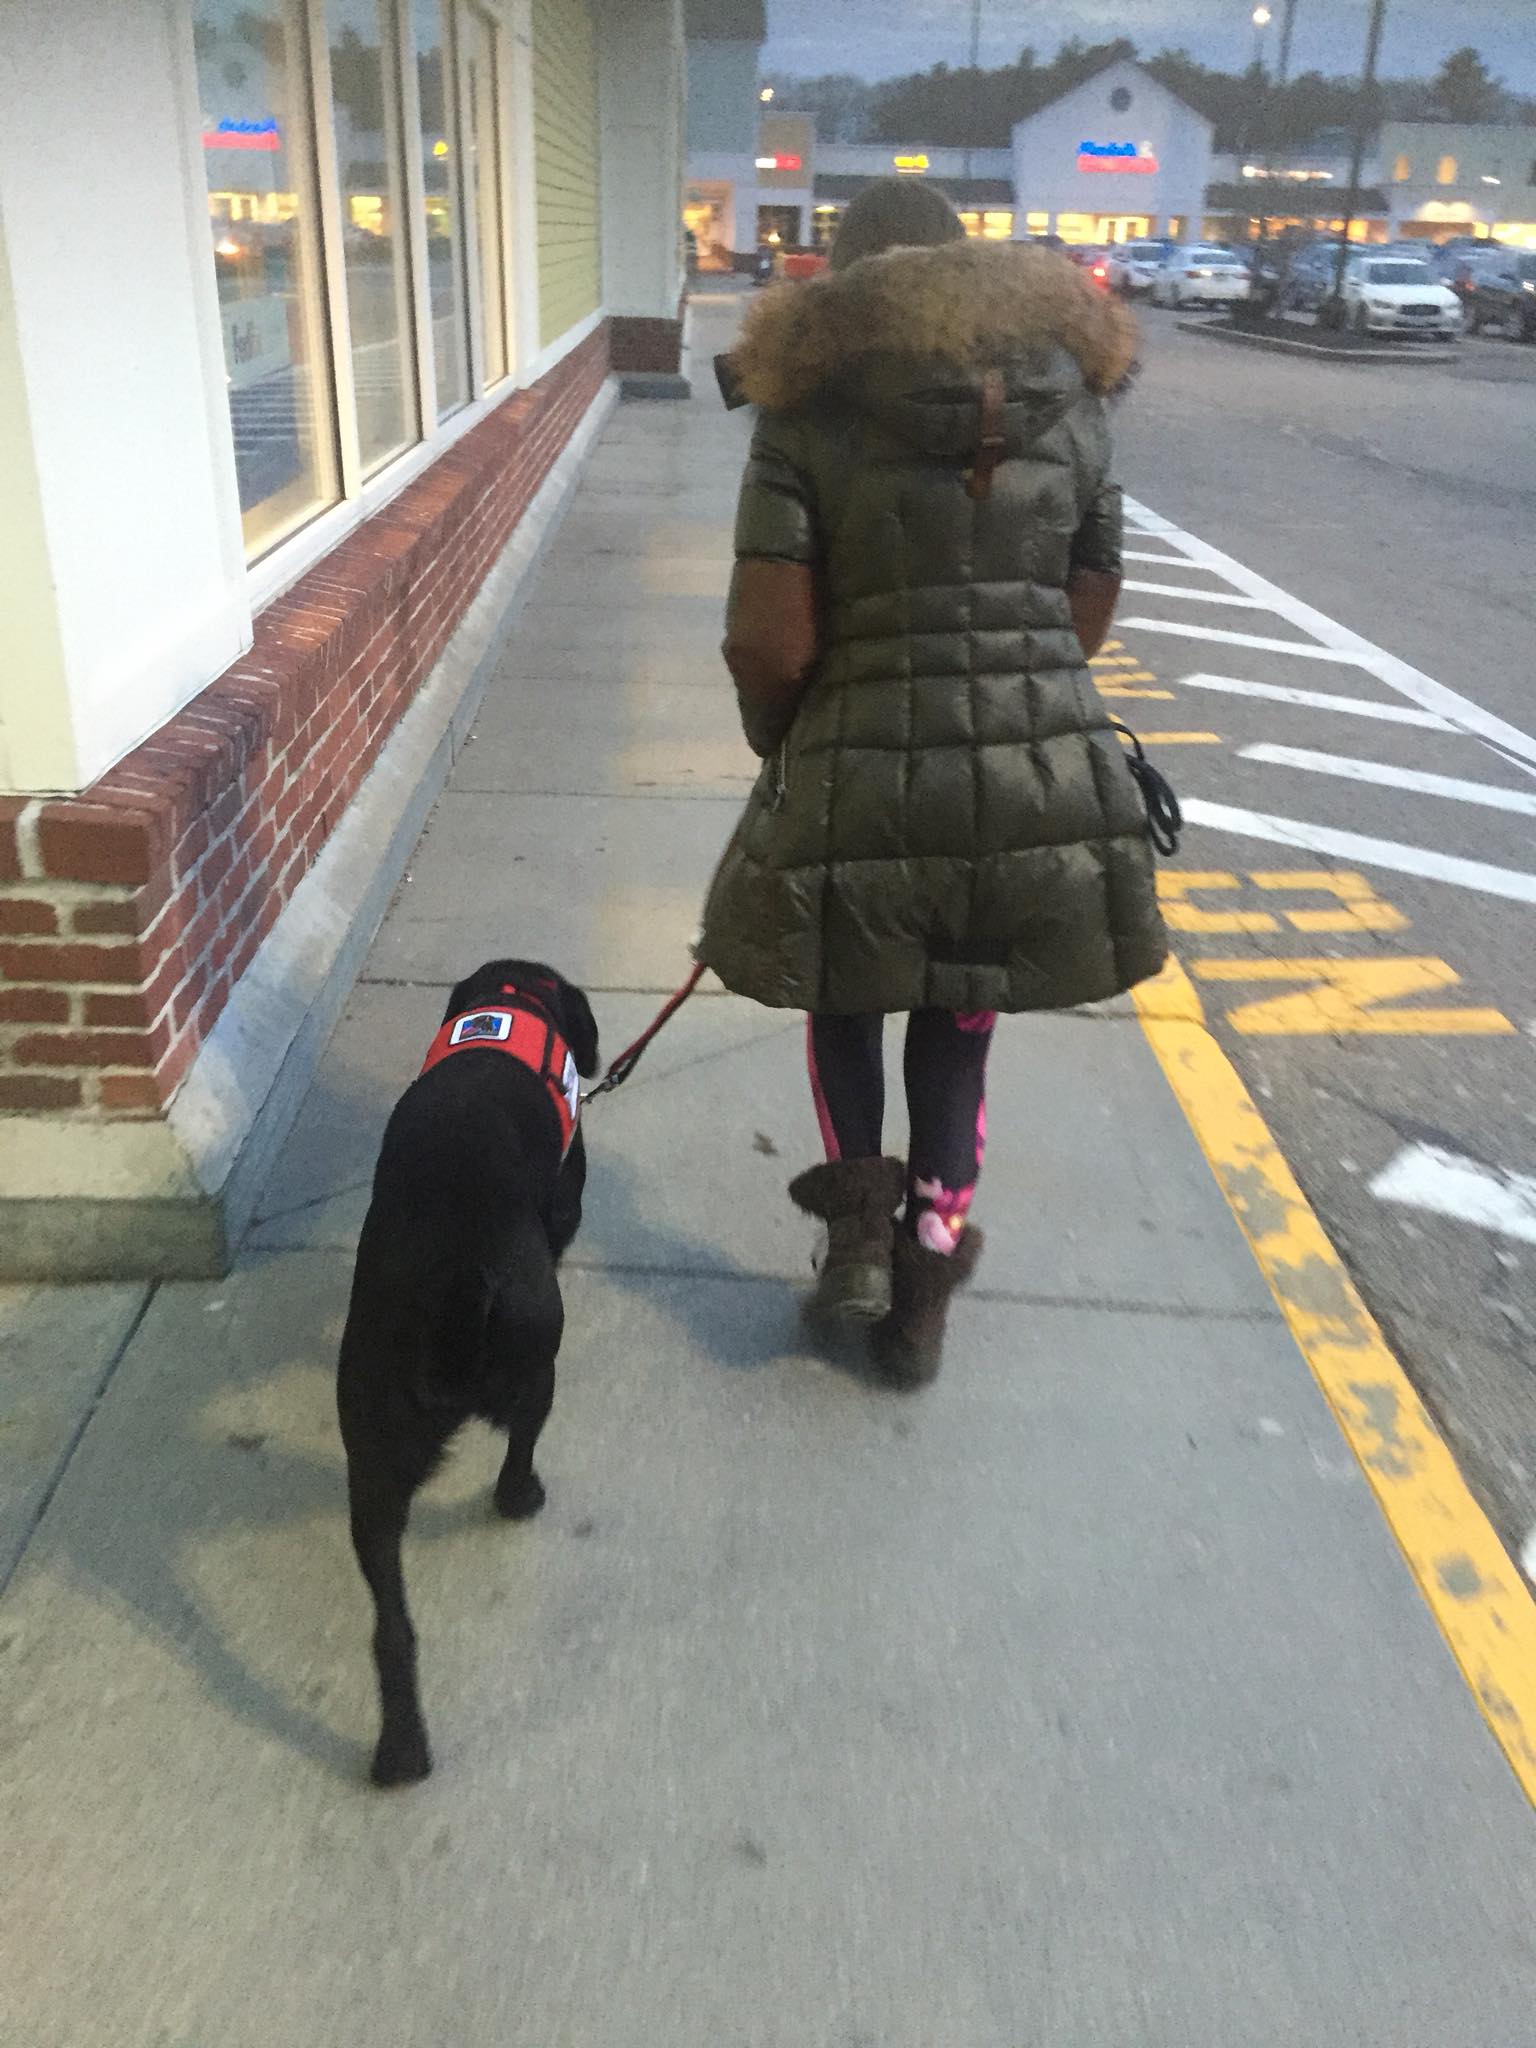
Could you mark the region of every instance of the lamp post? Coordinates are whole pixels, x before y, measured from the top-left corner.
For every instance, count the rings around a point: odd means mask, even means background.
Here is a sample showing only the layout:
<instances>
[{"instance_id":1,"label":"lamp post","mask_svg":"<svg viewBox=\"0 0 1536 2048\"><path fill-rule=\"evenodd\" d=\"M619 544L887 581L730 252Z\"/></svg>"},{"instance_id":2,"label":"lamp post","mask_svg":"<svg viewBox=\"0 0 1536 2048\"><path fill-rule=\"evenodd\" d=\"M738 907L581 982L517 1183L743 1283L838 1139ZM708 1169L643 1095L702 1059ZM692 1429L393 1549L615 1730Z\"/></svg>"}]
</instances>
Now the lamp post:
<instances>
[{"instance_id":1,"label":"lamp post","mask_svg":"<svg viewBox=\"0 0 1536 2048\"><path fill-rule=\"evenodd\" d=\"M1275 131L1278 110L1278 96L1287 83L1297 0L1283 0L1280 40L1273 80L1266 88L1263 103L1263 145L1258 246L1255 268L1257 272L1268 236L1269 221L1267 200L1274 169ZM1261 314L1265 316L1279 307L1290 263L1277 253L1274 259L1272 294L1257 294ZM1258 22L1259 13L1268 14L1268 9L1261 7L1255 10L1254 20L1261 33L1263 25Z\"/></svg>"},{"instance_id":2,"label":"lamp post","mask_svg":"<svg viewBox=\"0 0 1536 2048\"><path fill-rule=\"evenodd\" d=\"M973 149L979 109L979 68L982 0L972 0L969 51L971 102L967 127L967 140L964 153L963 177L967 183L972 179Z\"/></svg>"},{"instance_id":3,"label":"lamp post","mask_svg":"<svg viewBox=\"0 0 1536 2048\"><path fill-rule=\"evenodd\" d=\"M1254 54L1253 63L1262 69L1263 32L1272 20L1272 11L1268 5L1260 4L1254 7L1251 18L1255 28Z\"/></svg>"},{"instance_id":4,"label":"lamp post","mask_svg":"<svg viewBox=\"0 0 1536 2048\"><path fill-rule=\"evenodd\" d=\"M1268 162L1268 91L1263 59L1264 34L1273 19L1271 8L1261 1L1253 9L1251 17L1255 30L1253 68L1257 71L1255 108L1252 127L1253 153L1258 159L1260 194L1256 250L1262 250L1267 230L1266 194Z\"/></svg>"},{"instance_id":5,"label":"lamp post","mask_svg":"<svg viewBox=\"0 0 1536 2048\"><path fill-rule=\"evenodd\" d=\"M1347 259L1349 235L1359 204L1361 171L1366 141L1376 109L1376 70L1387 0L1373 0L1352 142L1349 183L1345 204L1345 212L1335 265L1331 304L1333 324L1339 324L1344 269Z\"/></svg>"}]
</instances>

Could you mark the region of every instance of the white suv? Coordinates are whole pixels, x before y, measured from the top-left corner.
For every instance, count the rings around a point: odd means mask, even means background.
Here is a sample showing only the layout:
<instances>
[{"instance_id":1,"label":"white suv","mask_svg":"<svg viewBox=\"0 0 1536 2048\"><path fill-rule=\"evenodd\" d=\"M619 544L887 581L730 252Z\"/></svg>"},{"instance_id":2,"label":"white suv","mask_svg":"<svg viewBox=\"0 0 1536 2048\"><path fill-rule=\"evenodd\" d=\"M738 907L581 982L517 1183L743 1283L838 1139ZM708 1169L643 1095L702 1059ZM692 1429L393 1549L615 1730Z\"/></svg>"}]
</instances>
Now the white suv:
<instances>
[{"instance_id":1,"label":"white suv","mask_svg":"<svg viewBox=\"0 0 1536 2048\"><path fill-rule=\"evenodd\" d=\"M1427 263L1413 258L1378 255L1352 255L1345 269L1342 291L1344 321L1358 333L1426 333L1456 338L1462 330L1462 308L1456 293L1437 279Z\"/></svg>"},{"instance_id":2,"label":"white suv","mask_svg":"<svg viewBox=\"0 0 1536 2048\"><path fill-rule=\"evenodd\" d=\"M1195 304L1228 304L1248 298L1250 286L1248 269L1232 251L1223 248L1196 245L1174 249L1155 274L1151 290L1155 304L1178 307Z\"/></svg>"}]
</instances>

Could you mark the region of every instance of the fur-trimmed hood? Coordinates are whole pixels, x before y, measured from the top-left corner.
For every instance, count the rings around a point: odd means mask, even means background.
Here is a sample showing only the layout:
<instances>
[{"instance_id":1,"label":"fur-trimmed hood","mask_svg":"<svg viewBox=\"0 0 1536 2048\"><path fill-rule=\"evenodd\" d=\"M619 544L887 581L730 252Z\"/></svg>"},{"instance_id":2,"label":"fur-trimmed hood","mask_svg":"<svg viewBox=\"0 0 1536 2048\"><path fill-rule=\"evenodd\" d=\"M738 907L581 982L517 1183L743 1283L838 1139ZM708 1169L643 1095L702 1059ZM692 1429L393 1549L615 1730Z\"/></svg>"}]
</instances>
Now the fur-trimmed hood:
<instances>
[{"instance_id":1,"label":"fur-trimmed hood","mask_svg":"<svg viewBox=\"0 0 1536 2048\"><path fill-rule=\"evenodd\" d=\"M751 308L732 361L746 400L764 409L793 409L809 402L835 380L846 390L850 371L878 356L891 368L908 363L922 375L941 369L968 384L991 365L1025 368L1038 396L1043 382L1068 401L1084 389L1105 396L1126 383L1136 352L1136 322L1122 303L1095 288L1077 268L1052 250L970 239L933 248L900 248L803 283L778 286Z\"/></svg>"}]
</instances>

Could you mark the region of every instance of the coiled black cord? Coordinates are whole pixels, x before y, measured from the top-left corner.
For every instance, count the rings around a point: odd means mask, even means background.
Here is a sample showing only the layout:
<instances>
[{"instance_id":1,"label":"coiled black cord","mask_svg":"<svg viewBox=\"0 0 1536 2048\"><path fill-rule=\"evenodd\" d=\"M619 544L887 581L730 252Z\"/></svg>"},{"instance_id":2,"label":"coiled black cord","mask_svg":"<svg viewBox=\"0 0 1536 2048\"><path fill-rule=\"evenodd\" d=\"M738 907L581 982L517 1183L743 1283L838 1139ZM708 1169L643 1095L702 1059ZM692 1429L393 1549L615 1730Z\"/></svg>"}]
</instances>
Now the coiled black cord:
<instances>
[{"instance_id":1,"label":"coiled black cord","mask_svg":"<svg viewBox=\"0 0 1536 2048\"><path fill-rule=\"evenodd\" d=\"M1130 742L1133 750L1126 762L1139 787L1147 815L1149 835L1156 850L1166 857L1176 854L1184 821L1178 798L1170 782L1148 759L1139 736L1119 719L1111 718L1109 723Z\"/></svg>"}]
</instances>

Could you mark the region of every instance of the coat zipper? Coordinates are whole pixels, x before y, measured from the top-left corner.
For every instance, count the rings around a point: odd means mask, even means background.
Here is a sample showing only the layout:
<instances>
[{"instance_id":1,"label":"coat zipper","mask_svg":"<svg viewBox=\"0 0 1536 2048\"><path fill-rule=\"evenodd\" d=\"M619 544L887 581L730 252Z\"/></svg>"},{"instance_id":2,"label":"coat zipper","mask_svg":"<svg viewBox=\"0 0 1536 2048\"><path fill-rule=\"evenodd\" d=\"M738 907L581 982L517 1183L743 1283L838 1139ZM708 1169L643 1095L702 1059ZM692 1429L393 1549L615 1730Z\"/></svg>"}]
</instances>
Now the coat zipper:
<instances>
[{"instance_id":1,"label":"coat zipper","mask_svg":"<svg viewBox=\"0 0 1536 2048\"><path fill-rule=\"evenodd\" d=\"M787 738L778 748L773 758L773 769L768 809L774 813L782 811L787 800Z\"/></svg>"}]
</instances>

